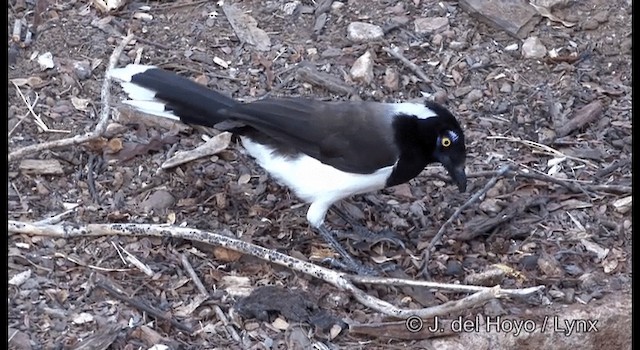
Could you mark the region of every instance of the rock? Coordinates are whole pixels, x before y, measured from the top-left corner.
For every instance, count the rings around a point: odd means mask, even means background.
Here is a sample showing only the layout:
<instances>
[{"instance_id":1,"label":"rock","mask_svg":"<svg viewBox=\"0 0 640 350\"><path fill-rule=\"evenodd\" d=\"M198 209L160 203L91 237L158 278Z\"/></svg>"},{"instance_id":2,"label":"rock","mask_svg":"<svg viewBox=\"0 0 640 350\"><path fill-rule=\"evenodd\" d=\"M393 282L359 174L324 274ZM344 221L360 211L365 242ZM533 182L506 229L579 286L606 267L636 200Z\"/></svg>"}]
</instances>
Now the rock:
<instances>
[{"instance_id":1,"label":"rock","mask_svg":"<svg viewBox=\"0 0 640 350\"><path fill-rule=\"evenodd\" d=\"M370 52L368 51L355 61L350 71L351 76L354 81L364 82L364 83L368 84L372 82L374 77L373 72L373 58Z\"/></svg>"},{"instance_id":2,"label":"rock","mask_svg":"<svg viewBox=\"0 0 640 350\"><path fill-rule=\"evenodd\" d=\"M467 47L467 43L463 41L452 41L451 43L450 41L449 48L457 51L465 49Z\"/></svg>"},{"instance_id":3,"label":"rock","mask_svg":"<svg viewBox=\"0 0 640 350\"><path fill-rule=\"evenodd\" d=\"M75 73L79 80L85 80L91 77L92 70L91 67L90 63L87 61L75 61L72 65L74 73Z\"/></svg>"},{"instance_id":4,"label":"rock","mask_svg":"<svg viewBox=\"0 0 640 350\"><path fill-rule=\"evenodd\" d=\"M331 5L331 12L335 13L341 11L344 7L346 5L342 2L338 1L334 1Z\"/></svg>"},{"instance_id":5,"label":"rock","mask_svg":"<svg viewBox=\"0 0 640 350\"><path fill-rule=\"evenodd\" d=\"M387 67L385 71L384 82L384 86L390 91L397 91L399 88L399 81L400 77L398 72L394 69L390 67Z\"/></svg>"},{"instance_id":6,"label":"rock","mask_svg":"<svg viewBox=\"0 0 640 350\"><path fill-rule=\"evenodd\" d=\"M449 23L448 18L444 17L427 17L425 18L419 18L414 21L415 33L419 35L430 34L442 31L448 27Z\"/></svg>"},{"instance_id":7,"label":"rock","mask_svg":"<svg viewBox=\"0 0 640 350\"><path fill-rule=\"evenodd\" d=\"M606 11L600 11L593 16L593 19L599 23L604 23L608 21L609 17L609 13Z\"/></svg>"},{"instance_id":8,"label":"rock","mask_svg":"<svg viewBox=\"0 0 640 350\"><path fill-rule=\"evenodd\" d=\"M141 203L142 208L148 211L153 210L163 210L168 208L174 205L175 199L172 194L165 190L158 190L151 195L148 199Z\"/></svg>"},{"instance_id":9,"label":"rock","mask_svg":"<svg viewBox=\"0 0 640 350\"><path fill-rule=\"evenodd\" d=\"M598 21L593 18L588 18L582 25L582 29L585 30L593 30L597 29L599 25Z\"/></svg>"},{"instance_id":10,"label":"rock","mask_svg":"<svg viewBox=\"0 0 640 350\"><path fill-rule=\"evenodd\" d=\"M516 0L460 0L459 3L462 9L469 13L472 16L499 30L503 30L513 36L522 39L526 37L531 31L540 18L535 8L526 1Z\"/></svg>"},{"instance_id":11,"label":"rock","mask_svg":"<svg viewBox=\"0 0 640 350\"><path fill-rule=\"evenodd\" d=\"M436 46L440 46L443 40L443 36L439 33L437 34L435 34L432 38L432 44Z\"/></svg>"},{"instance_id":12,"label":"rock","mask_svg":"<svg viewBox=\"0 0 640 350\"><path fill-rule=\"evenodd\" d=\"M481 90L477 89L473 89L466 95L465 99L465 103L469 104L479 100L483 97L483 93Z\"/></svg>"},{"instance_id":13,"label":"rock","mask_svg":"<svg viewBox=\"0 0 640 350\"><path fill-rule=\"evenodd\" d=\"M294 2L289 2L284 4L283 6L283 10L284 14L289 16L293 14L296 10L300 4L300 1L292 1Z\"/></svg>"},{"instance_id":14,"label":"rock","mask_svg":"<svg viewBox=\"0 0 640 350\"><path fill-rule=\"evenodd\" d=\"M500 88L500 92L507 93L511 93L512 89L512 85L507 82L503 82Z\"/></svg>"},{"instance_id":15,"label":"rock","mask_svg":"<svg viewBox=\"0 0 640 350\"><path fill-rule=\"evenodd\" d=\"M433 95L433 98L436 103L443 104L447 102L448 98L446 91L442 90L438 90L440 91L436 91Z\"/></svg>"},{"instance_id":16,"label":"rock","mask_svg":"<svg viewBox=\"0 0 640 350\"><path fill-rule=\"evenodd\" d=\"M528 58L541 58L545 56L547 52L547 50L538 37L528 37L522 45L522 53L523 57Z\"/></svg>"},{"instance_id":17,"label":"rock","mask_svg":"<svg viewBox=\"0 0 640 350\"><path fill-rule=\"evenodd\" d=\"M348 25L347 31L347 38L352 41L357 42L365 42L378 40L383 38L384 34L383 29L379 26L363 22L353 22Z\"/></svg>"},{"instance_id":18,"label":"rock","mask_svg":"<svg viewBox=\"0 0 640 350\"><path fill-rule=\"evenodd\" d=\"M51 52L46 52L37 57L37 61L40 66L41 70L45 70L50 69L55 67L55 64L53 60L53 56Z\"/></svg>"}]
</instances>

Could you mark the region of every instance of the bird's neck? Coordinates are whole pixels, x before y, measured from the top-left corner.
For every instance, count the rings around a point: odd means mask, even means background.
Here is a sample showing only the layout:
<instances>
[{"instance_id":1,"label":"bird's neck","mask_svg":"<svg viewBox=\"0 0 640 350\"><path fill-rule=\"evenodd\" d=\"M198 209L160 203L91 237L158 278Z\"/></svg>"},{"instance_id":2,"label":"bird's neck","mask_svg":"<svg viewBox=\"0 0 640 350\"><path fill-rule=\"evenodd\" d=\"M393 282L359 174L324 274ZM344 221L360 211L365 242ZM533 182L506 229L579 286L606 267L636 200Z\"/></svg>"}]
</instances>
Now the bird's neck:
<instances>
[{"instance_id":1,"label":"bird's neck","mask_svg":"<svg viewBox=\"0 0 640 350\"><path fill-rule=\"evenodd\" d=\"M417 176L428 164L432 162L419 152L414 152L410 153L401 154L401 155L386 183L386 187L389 187L401 184L406 182Z\"/></svg>"}]
</instances>

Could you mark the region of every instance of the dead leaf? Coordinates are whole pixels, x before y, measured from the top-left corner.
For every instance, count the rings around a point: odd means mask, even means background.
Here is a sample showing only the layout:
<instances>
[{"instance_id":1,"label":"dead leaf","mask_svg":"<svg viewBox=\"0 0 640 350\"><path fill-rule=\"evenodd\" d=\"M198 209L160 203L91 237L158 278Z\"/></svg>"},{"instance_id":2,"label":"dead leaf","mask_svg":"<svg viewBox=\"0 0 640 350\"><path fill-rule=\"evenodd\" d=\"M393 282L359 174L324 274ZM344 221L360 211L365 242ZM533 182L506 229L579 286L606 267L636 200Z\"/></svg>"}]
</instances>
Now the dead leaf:
<instances>
[{"instance_id":1,"label":"dead leaf","mask_svg":"<svg viewBox=\"0 0 640 350\"><path fill-rule=\"evenodd\" d=\"M113 11L119 8L125 4L127 2L124 0L92 0L92 2L96 8L100 10L101 12L106 13Z\"/></svg>"},{"instance_id":2,"label":"dead leaf","mask_svg":"<svg viewBox=\"0 0 640 350\"><path fill-rule=\"evenodd\" d=\"M11 80L11 82L19 87L26 85L27 85L33 88L40 88L47 85L42 79L36 76L32 76L34 77L24 78L16 78Z\"/></svg>"},{"instance_id":3,"label":"dead leaf","mask_svg":"<svg viewBox=\"0 0 640 350\"><path fill-rule=\"evenodd\" d=\"M87 313L80 313L75 315L74 314L72 321L73 323L78 325L93 322L94 318L91 314Z\"/></svg>"},{"instance_id":4,"label":"dead leaf","mask_svg":"<svg viewBox=\"0 0 640 350\"><path fill-rule=\"evenodd\" d=\"M64 172L61 163L56 159L25 159L20 162L19 167L22 173L27 174L52 175L60 175L64 174Z\"/></svg>"},{"instance_id":5,"label":"dead leaf","mask_svg":"<svg viewBox=\"0 0 640 350\"><path fill-rule=\"evenodd\" d=\"M580 240L585 249L590 252L596 254L598 261L602 261L608 254L610 249L606 249L595 243L587 240L583 238L583 239Z\"/></svg>"},{"instance_id":6,"label":"dead leaf","mask_svg":"<svg viewBox=\"0 0 640 350\"><path fill-rule=\"evenodd\" d=\"M535 8L538 13L542 16L547 18L552 21L561 23L566 27L570 28L576 25L576 23L565 21L554 15L551 12L548 8L541 6L539 6L530 2L530 5Z\"/></svg>"},{"instance_id":7,"label":"dead leaf","mask_svg":"<svg viewBox=\"0 0 640 350\"><path fill-rule=\"evenodd\" d=\"M87 111L90 100L88 99L83 99L73 96L71 98L71 102L74 107L75 108L80 111L85 112Z\"/></svg>"},{"instance_id":8,"label":"dead leaf","mask_svg":"<svg viewBox=\"0 0 640 350\"><path fill-rule=\"evenodd\" d=\"M167 216L167 218L166 223L170 225L171 225L175 224L176 220L176 213L174 212L169 212Z\"/></svg>"},{"instance_id":9,"label":"dead leaf","mask_svg":"<svg viewBox=\"0 0 640 350\"><path fill-rule=\"evenodd\" d=\"M203 74L196 76L193 80L197 83L204 86L207 86L209 82L209 80L207 76Z\"/></svg>"},{"instance_id":10,"label":"dead leaf","mask_svg":"<svg viewBox=\"0 0 640 350\"><path fill-rule=\"evenodd\" d=\"M209 298L209 295L197 294L189 304L185 305L175 308L174 316L181 317L188 317L192 316L193 312L204 302Z\"/></svg>"},{"instance_id":11,"label":"dead leaf","mask_svg":"<svg viewBox=\"0 0 640 350\"><path fill-rule=\"evenodd\" d=\"M145 144L142 143L128 142L123 143L121 150L111 156L112 159L116 159L122 162L129 161L137 156L146 154L149 152L156 152L161 150L165 144L172 144L178 141L177 135L168 135L166 136L157 136L152 138Z\"/></svg>"},{"instance_id":12,"label":"dead leaf","mask_svg":"<svg viewBox=\"0 0 640 350\"><path fill-rule=\"evenodd\" d=\"M279 317L275 319L271 324L275 329L282 330L287 330L289 327L289 323L283 319Z\"/></svg>"},{"instance_id":13,"label":"dead leaf","mask_svg":"<svg viewBox=\"0 0 640 350\"><path fill-rule=\"evenodd\" d=\"M233 262L237 261L241 258L243 254L236 251L231 250L221 247L214 247L213 250L213 254L216 259L221 261L224 262Z\"/></svg>"},{"instance_id":14,"label":"dead leaf","mask_svg":"<svg viewBox=\"0 0 640 350\"><path fill-rule=\"evenodd\" d=\"M238 182L238 184L241 185L246 184L250 181L251 177L251 175L249 174L243 174L239 177Z\"/></svg>"},{"instance_id":15,"label":"dead leaf","mask_svg":"<svg viewBox=\"0 0 640 350\"><path fill-rule=\"evenodd\" d=\"M258 51L269 51L271 47L271 42L270 38L266 32L258 27L255 19L247 14L235 4L228 4L226 2L223 6L223 10L228 20L233 28L236 35L241 41L254 46Z\"/></svg>"},{"instance_id":16,"label":"dead leaf","mask_svg":"<svg viewBox=\"0 0 640 350\"><path fill-rule=\"evenodd\" d=\"M9 279L8 284L15 286L19 286L21 285L28 280L31 276L32 271L31 270L27 270L13 276L13 277Z\"/></svg>"},{"instance_id":17,"label":"dead leaf","mask_svg":"<svg viewBox=\"0 0 640 350\"><path fill-rule=\"evenodd\" d=\"M119 138L114 138L110 140L109 140L107 144L107 148L108 152L112 153L116 153L123 149L123 143L121 139Z\"/></svg>"}]
</instances>

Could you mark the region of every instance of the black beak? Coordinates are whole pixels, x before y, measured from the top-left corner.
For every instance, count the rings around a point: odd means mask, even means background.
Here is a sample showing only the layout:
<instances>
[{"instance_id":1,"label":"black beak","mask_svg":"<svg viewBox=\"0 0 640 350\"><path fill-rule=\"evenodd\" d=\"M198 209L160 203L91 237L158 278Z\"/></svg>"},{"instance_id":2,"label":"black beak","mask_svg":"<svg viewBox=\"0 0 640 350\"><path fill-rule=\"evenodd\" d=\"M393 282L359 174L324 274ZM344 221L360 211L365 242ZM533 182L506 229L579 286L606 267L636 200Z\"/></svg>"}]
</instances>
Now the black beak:
<instances>
[{"instance_id":1,"label":"black beak","mask_svg":"<svg viewBox=\"0 0 640 350\"><path fill-rule=\"evenodd\" d=\"M446 167L448 171L450 176L455 184L457 185L460 192L462 193L466 191L467 181L464 164L457 166L448 166Z\"/></svg>"}]
</instances>

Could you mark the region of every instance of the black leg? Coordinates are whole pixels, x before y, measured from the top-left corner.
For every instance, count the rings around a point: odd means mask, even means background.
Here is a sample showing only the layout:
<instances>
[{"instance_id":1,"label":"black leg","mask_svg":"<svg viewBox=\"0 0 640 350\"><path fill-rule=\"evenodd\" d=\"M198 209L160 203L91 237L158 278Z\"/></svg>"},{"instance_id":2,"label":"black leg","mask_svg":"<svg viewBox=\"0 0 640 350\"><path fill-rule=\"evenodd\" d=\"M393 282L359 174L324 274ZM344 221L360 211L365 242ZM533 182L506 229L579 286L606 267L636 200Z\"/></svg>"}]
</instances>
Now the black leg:
<instances>
[{"instance_id":1,"label":"black leg","mask_svg":"<svg viewBox=\"0 0 640 350\"><path fill-rule=\"evenodd\" d=\"M328 244L337 252L338 252L344 261L334 261L336 260L331 261L332 265L337 266L344 269L355 273L359 275L377 275L376 271L370 268L365 266L359 262L352 256L347 251L336 239L331 231L323 224L318 230Z\"/></svg>"},{"instance_id":2,"label":"black leg","mask_svg":"<svg viewBox=\"0 0 640 350\"><path fill-rule=\"evenodd\" d=\"M360 237L362 241L368 242L372 245L382 242L386 242L404 249L405 247L403 240L396 234L390 230L386 229L379 232L373 232L357 222L341 209L334 205L331 209L344 220L351 225L353 231Z\"/></svg>"}]
</instances>

